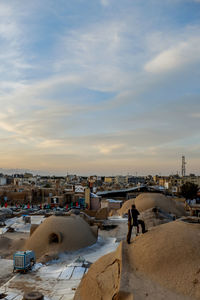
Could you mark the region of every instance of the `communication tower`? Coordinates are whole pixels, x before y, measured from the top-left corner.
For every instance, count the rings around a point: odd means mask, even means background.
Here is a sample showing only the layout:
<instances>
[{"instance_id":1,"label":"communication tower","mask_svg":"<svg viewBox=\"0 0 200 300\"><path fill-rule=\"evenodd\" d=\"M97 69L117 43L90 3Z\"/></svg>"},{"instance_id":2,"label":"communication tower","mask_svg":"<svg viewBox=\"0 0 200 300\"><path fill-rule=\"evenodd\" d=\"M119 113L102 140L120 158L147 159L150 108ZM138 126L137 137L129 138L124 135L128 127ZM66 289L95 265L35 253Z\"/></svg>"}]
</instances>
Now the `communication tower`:
<instances>
[{"instance_id":1,"label":"communication tower","mask_svg":"<svg viewBox=\"0 0 200 300\"><path fill-rule=\"evenodd\" d=\"M185 156L182 156L182 176L183 178L186 174L186 165Z\"/></svg>"}]
</instances>

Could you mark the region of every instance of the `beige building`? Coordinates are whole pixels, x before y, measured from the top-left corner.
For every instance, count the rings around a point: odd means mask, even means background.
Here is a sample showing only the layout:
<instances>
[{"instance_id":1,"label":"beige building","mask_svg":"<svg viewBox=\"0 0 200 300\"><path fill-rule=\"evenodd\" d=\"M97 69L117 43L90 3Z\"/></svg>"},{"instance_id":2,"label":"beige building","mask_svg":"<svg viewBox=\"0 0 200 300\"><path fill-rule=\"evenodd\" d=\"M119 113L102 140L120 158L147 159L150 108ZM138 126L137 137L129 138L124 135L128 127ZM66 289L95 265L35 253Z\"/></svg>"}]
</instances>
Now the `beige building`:
<instances>
[{"instance_id":1,"label":"beige building","mask_svg":"<svg viewBox=\"0 0 200 300\"><path fill-rule=\"evenodd\" d=\"M169 176L161 177L157 178L157 181L159 185L164 187L171 192L176 193L180 192L180 189L182 185L188 182L190 182L196 184L200 187L200 176L196 176L191 174L191 175L183 177L175 176Z\"/></svg>"},{"instance_id":2,"label":"beige building","mask_svg":"<svg viewBox=\"0 0 200 300\"><path fill-rule=\"evenodd\" d=\"M123 176L119 175L115 177L115 184L126 184L127 183L126 176Z\"/></svg>"},{"instance_id":3,"label":"beige building","mask_svg":"<svg viewBox=\"0 0 200 300\"><path fill-rule=\"evenodd\" d=\"M114 183L114 177L105 177L104 182L107 183L111 184Z\"/></svg>"},{"instance_id":4,"label":"beige building","mask_svg":"<svg viewBox=\"0 0 200 300\"><path fill-rule=\"evenodd\" d=\"M182 180L182 184L187 183L185 182L190 182L195 184L199 186L197 187L200 187L200 176L196 176L191 174L191 175L183 177Z\"/></svg>"}]
</instances>

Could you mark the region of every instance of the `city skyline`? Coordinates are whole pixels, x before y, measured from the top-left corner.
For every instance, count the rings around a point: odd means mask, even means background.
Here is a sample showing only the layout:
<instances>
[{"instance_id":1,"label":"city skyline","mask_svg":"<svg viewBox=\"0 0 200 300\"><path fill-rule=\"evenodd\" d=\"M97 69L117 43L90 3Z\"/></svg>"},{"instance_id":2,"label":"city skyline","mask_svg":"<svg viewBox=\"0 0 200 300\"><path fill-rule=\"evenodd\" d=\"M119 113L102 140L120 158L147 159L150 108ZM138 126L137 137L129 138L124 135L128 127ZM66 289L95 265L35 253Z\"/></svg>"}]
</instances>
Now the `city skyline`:
<instances>
[{"instance_id":1,"label":"city skyline","mask_svg":"<svg viewBox=\"0 0 200 300\"><path fill-rule=\"evenodd\" d=\"M67 172L69 171L63 172L55 172L54 170L50 171L45 170L27 169L21 169L19 168L15 169L11 168L9 169L4 168L0 168L0 173L6 175L13 175L17 174L21 175L26 174L33 174L33 176L66 176L70 175L85 176L87 177L92 176L109 176L113 177L118 176L131 176L135 177L156 176L154 175L161 176L174 176L178 175L178 176L182 177L182 165L180 171L177 167L177 171L172 171L168 173L164 172L164 173L159 172L151 173L141 173L136 170L131 172L129 172L123 171L125 172L119 171L119 172L115 174L107 172L105 173L89 173L87 172L83 174L79 173L81 172L76 173L72 171L73 172ZM198 174L193 173L189 171L190 172L186 172L184 176L188 176L192 175L199 176ZM187 166L187 161L186 164Z\"/></svg>"},{"instance_id":2,"label":"city skyline","mask_svg":"<svg viewBox=\"0 0 200 300\"><path fill-rule=\"evenodd\" d=\"M49 0L29 2L22 0L2 0L0 4L0 64L1 68L0 93L0 139L1 143L0 167L7 169L29 169L58 174L75 173L88 175L92 174L111 175L138 173L142 175L175 173L181 170L181 156L185 154L187 174L192 173L199 175L200 125L200 0L167 0L163 3L159 0L132 0L97 0L89 1L83 0L69 1L59 0L55 2Z\"/></svg>"}]
</instances>

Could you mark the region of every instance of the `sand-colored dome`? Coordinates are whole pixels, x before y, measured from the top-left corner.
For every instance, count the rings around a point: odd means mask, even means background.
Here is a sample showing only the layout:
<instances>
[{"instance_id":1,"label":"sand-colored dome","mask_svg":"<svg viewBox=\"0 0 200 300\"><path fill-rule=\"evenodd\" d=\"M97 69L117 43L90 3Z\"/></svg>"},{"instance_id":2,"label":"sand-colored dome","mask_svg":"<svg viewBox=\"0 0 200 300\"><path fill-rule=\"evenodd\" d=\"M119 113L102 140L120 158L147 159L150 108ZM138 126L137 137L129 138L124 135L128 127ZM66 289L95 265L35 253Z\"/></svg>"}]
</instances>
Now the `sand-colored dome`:
<instances>
[{"instance_id":1,"label":"sand-colored dome","mask_svg":"<svg viewBox=\"0 0 200 300\"><path fill-rule=\"evenodd\" d=\"M45 254L50 253L57 253L67 251L74 251L87 246L91 245L95 243L97 238L88 224L81 217L77 216L69 216L65 217L59 216L51 216L46 219L32 234L28 240L27 240L24 248L35 251L37 258L38 258Z\"/></svg>"},{"instance_id":2,"label":"sand-colored dome","mask_svg":"<svg viewBox=\"0 0 200 300\"><path fill-rule=\"evenodd\" d=\"M138 299L145 299L148 295L145 290L148 288L152 294L147 298L154 299L200 299L200 223L192 224L179 220L155 227L150 231L133 239L129 246L125 241L122 245L122 254L120 255L120 247L114 252L102 257L96 262L92 266L88 272L83 278L74 298L74 300L89 299L87 300L114 299L135 299L135 293L137 296L140 290L140 295ZM125 291L127 296L119 298L114 297L119 290ZM159 295L155 292L162 292Z\"/></svg>"},{"instance_id":3,"label":"sand-colored dome","mask_svg":"<svg viewBox=\"0 0 200 300\"><path fill-rule=\"evenodd\" d=\"M135 239L128 248L128 260L130 265L153 280L170 289L189 296L193 299L200 299L200 224L191 224L178 220L173 222L154 227L154 229L143 235Z\"/></svg>"},{"instance_id":4,"label":"sand-colored dome","mask_svg":"<svg viewBox=\"0 0 200 300\"><path fill-rule=\"evenodd\" d=\"M160 193L141 193L140 195L136 197L135 202L136 208L141 212L154 207L158 207L167 213L172 213L178 216L181 216L185 215L185 212L183 203L177 202L170 197L168 197Z\"/></svg>"},{"instance_id":5,"label":"sand-colored dome","mask_svg":"<svg viewBox=\"0 0 200 300\"><path fill-rule=\"evenodd\" d=\"M103 300L101 299L107 300L116 299L113 297L117 294L120 287L121 269L122 271L121 260L121 243L117 250L106 255L97 260L90 268L87 274L83 278L77 290L75 295L74 300L79 300L83 299L92 300Z\"/></svg>"},{"instance_id":6,"label":"sand-colored dome","mask_svg":"<svg viewBox=\"0 0 200 300\"><path fill-rule=\"evenodd\" d=\"M125 214L127 214L128 210L131 209L132 205L135 204L135 198L131 199L130 199L124 202L122 206L118 211L118 214L122 216Z\"/></svg>"}]
</instances>

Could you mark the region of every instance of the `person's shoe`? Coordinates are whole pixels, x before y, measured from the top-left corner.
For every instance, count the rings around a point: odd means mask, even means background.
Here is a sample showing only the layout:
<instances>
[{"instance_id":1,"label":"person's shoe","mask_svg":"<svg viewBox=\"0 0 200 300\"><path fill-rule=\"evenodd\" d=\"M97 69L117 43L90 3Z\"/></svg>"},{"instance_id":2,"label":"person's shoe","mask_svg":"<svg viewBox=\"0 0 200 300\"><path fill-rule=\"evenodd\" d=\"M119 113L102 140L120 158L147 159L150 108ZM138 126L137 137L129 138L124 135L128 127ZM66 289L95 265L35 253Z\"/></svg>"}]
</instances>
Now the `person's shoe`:
<instances>
[{"instance_id":1,"label":"person's shoe","mask_svg":"<svg viewBox=\"0 0 200 300\"><path fill-rule=\"evenodd\" d=\"M127 241L128 244L130 244L130 241Z\"/></svg>"},{"instance_id":2,"label":"person's shoe","mask_svg":"<svg viewBox=\"0 0 200 300\"><path fill-rule=\"evenodd\" d=\"M143 233L143 234L149 231L147 230L146 229Z\"/></svg>"}]
</instances>

